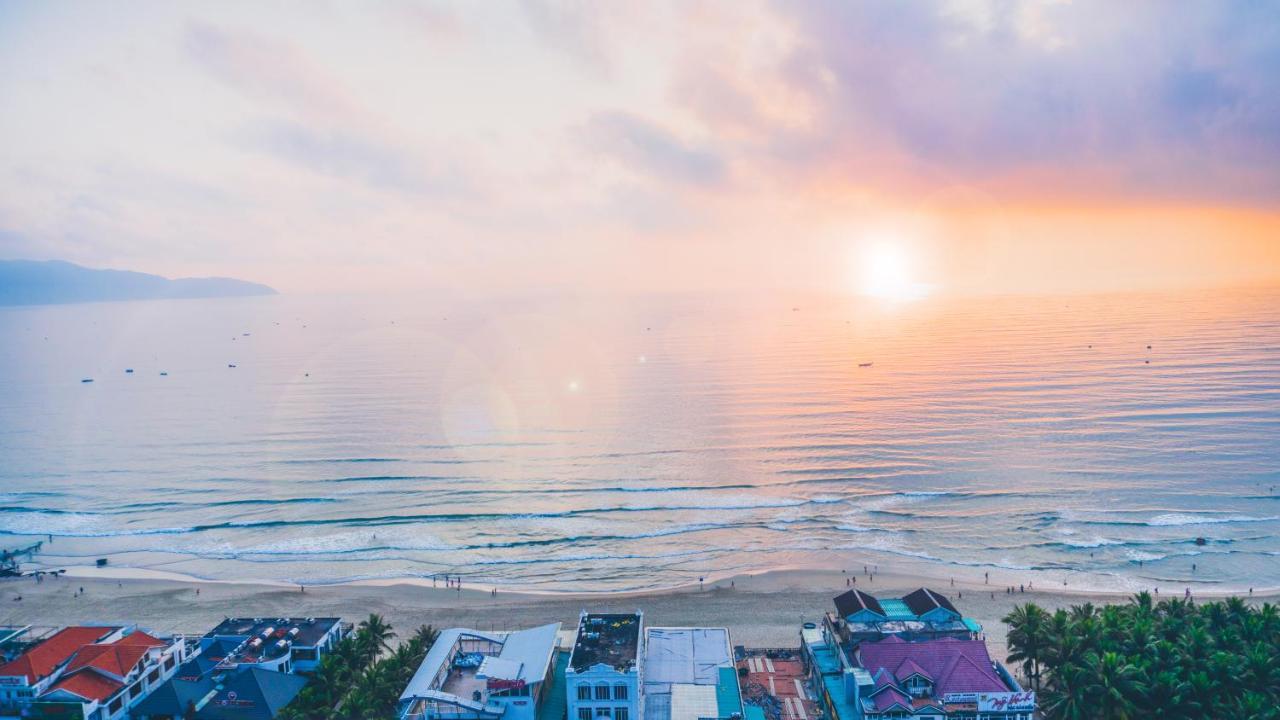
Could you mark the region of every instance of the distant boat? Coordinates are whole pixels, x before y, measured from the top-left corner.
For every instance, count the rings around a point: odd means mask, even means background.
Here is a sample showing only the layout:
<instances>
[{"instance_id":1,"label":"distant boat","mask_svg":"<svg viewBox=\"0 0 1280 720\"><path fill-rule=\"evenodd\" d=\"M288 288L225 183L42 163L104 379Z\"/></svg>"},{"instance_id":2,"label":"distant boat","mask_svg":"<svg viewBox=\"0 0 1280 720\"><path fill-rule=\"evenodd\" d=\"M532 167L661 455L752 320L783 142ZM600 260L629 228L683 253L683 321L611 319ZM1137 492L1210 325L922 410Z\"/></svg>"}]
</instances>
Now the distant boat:
<instances>
[{"instance_id":1,"label":"distant boat","mask_svg":"<svg viewBox=\"0 0 1280 720\"><path fill-rule=\"evenodd\" d=\"M229 363L228 366L228 368L235 368L238 366L235 364Z\"/></svg>"},{"instance_id":2,"label":"distant boat","mask_svg":"<svg viewBox=\"0 0 1280 720\"><path fill-rule=\"evenodd\" d=\"M94 378L84 378L80 381L83 383L90 383L94 382Z\"/></svg>"},{"instance_id":3,"label":"distant boat","mask_svg":"<svg viewBox=\"0 0 1280 720\"><path fill-rule=\"evenodd\" d=\"M134 370L131 368L126 368L125 371L126 374L130 374L134 373Z\"/></svg>"},{"instance_id":4,"label":"distant boat","mask_svg":"<svg viewBox=\"0 0 1280 720\"><path fill-rule=\"evenodd\" d=\"M168 375L167 371L162 371L158 374L161 376L166 376Z\"/></svg>"},{"instance_id":5,"label":"distant boat","mask_svg":"<svg viewBox=\"0 0 1280 720\"><path fill-rule=\"evenodd\" d=\"M873 366L873 362L865 362L863 363L859 363L858 367L863 368L871 367Z\"/></svg>"}]
</instances>

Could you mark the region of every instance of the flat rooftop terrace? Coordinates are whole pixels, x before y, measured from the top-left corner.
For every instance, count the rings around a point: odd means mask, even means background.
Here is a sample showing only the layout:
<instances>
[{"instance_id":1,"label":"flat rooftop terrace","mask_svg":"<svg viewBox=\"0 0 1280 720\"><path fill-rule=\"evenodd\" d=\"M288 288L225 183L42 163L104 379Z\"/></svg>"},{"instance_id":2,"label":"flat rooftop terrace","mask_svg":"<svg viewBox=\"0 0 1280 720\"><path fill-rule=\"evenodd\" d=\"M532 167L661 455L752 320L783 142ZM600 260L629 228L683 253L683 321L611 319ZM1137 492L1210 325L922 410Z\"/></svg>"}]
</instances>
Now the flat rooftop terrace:
<instances>
[{"instance_id":1,"label":"flat rooftop terrace","mask_svg":"<svg viewBox=\"0 0 1280 720\"><path fill-rule=\"evenodd\" d=\"M293 618L242 618L226 618L204 636L208 638L221 637L262 637L273 642L287 637L294 646L313 647L341 620L337 617ZM269 630L269 639L263 635Z\"/></svg>"},{"instance_id":2,"label":"flat rooftop terrace","mask_svg":"<svg viewBox=\"0 0 1280 720\"><path fill-rule=\"evenodd\" d=\"M642 617L638 614L611 614L589 613L581 616L570 663L574 672L581 673L598 664L605 664L622 673L636 666Z\"/></svg>"}]
</instances>

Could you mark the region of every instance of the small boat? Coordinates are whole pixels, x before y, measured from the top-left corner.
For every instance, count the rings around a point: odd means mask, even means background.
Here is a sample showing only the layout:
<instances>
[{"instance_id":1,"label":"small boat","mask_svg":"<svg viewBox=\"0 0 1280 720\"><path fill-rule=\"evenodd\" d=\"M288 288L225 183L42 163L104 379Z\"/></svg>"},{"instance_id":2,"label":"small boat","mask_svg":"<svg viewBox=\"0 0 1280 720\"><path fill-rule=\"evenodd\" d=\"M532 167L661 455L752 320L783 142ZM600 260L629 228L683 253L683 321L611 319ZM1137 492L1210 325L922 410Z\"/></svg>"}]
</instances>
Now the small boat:
<instances>
[{"instance_id":1,"label":"small boat","mask_svg":"<svg viewBox=\"0 0 1280 720\"><path fill-rule=\"evenodd\" d=\"M96 567L105 567L108 563L108 558L100 558L96 560Z\"/></svg>"},{"instance_id":2,"label":"small boat","mask_svg":"<svg viewBox=\"0 0 1280 720\"><path fill-rule=\"evenodd\" d=\"M158 374L161 376L168 376L168 375L167 371L162 371Z\"/></svg>"},{"instance_id":3,"label":"small boat","mask_svg":"<svg viewBox=\"0 0 1280 720\"><path fill-rule=\"evenodd\" d=\"M228 368L235 368L238 366L235 364L229 363L228 366Z\"/></svg>"},{"instance_id":4,"label":"small boat","mask_svg":"<svg viewBox=\"0 0 1280 720\"><path fill-rule=\"evenodd\" d=\"M134 373L134 370L131 368L126 368L125 371L126 374L130 374Z\"/></svg>"},{"instance_id":5,"label":"small boat","mask_svg":"<svg viewBox=\"0 0 1280 720\"><path fill-rule=\"evenodd\" d=\"M1195 544L1198 546L1203 546L1207 544L1206 538L1202 537L1195 537Z\"/></svg>"},{"instance_id":6,"label":"small boat","mask_svg":"<svg viewBox=\"0 0 1280 720\"><path fill-rule=\"evenodd\" d=\"M80 381L83 383L90 383L94 382L94 378L84 378Z\"/></svg>"},{"instance_id":7,"label":"small boat","mask_svg":"<svg viewBox=\"0 0 1280 720\"><path fill-rule=\"evenodd\" d=\"M873 367L873 362L866 362L862 363L859 363L858 367L863 368Z\"/></svg>"}]
</instances>

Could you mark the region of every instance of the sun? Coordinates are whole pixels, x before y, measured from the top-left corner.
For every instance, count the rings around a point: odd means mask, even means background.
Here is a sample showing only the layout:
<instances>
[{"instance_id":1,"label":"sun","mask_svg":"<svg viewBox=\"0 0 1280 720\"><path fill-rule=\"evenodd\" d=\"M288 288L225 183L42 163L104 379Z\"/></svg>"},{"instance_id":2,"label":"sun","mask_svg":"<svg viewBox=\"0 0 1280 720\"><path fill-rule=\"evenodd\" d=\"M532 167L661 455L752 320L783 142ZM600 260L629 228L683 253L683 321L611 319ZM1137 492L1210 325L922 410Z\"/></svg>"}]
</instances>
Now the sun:
<instances>
[{"instance_id":1,"label":"sun","mask_svg":"<svg viewBox=\"0 0 1280 720\"><path fill-rule=\"evenodd\" d=\"M884 299L903 300L920 298L928 293L928 286L918 280L915 275L915 259L908 244L898 239L886 237L867 238L861 246L855 260L858 276L857 283L860 294Z\"/></svg>"}]
</instances>

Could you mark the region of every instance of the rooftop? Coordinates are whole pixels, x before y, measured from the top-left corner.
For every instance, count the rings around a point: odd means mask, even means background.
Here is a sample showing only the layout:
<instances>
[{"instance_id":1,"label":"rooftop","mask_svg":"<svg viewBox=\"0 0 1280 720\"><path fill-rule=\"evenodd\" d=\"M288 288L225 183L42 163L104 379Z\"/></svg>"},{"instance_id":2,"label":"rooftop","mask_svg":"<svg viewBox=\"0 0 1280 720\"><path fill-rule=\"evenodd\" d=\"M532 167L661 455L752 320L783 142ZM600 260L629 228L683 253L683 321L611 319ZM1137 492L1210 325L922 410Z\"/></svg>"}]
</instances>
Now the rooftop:
<instances>
[{"instance_id":1,"label":"rooftop","mask_svg":"<svg viewBox=\"0 0 1280 720\"><path fill-rule=\"evenodd\" d=\"M0 676L24 676L28 684L32 684L49 675L66 661L84 645L94 643L121 629L119 626L73 626L61 630L34 646L13 660L0 666Z\"/></svg>"},{"instance_id":2,"label":"rooftop","mask_svg":"<svg viewBox=\"0 0 1280 720\"><path fill-rule=\"evenodd\" d=\"M913 673L924 674L934 682L934 696L939 697L951 693L1008 692L1012 690L997 675L984 641L978 640L962 640L950 638L917 642L906 642L894 636L877 642L864 642L859 646L857 654L861 666L879 679L882 672L900 682Z\"/></svg>"},{"instance_id":3,"label":"rooftop","mask_svg":"<svg viewBox=\"0 0 1280 720\"><path fill-rule=\"evenodd\" d=\"M60 691L68 692L88 701L105 701L124 687L123 683L94 672L78 672L62 678L42 694L42 698L48 694Z\"/></svg>"},{"instance_id":4,"label":"rooftop","mask_svg":"<svg viewBox=\"0 0 1280 720\"><path fill-rule=\"evenodd\" d=\"M211 644L220 642L224 647L225 662L229 665L252 664L281 657L293 647L314 647L320 644L324 637L340 622L340 617L320 618L227 618L205 635L202 644L212 650ZM229 643L219 639L231 639L238 642Z\"/></svg>"},{"instance_id":5,"label":"rooftop","mask_svg":"<svg viewBox=\"0 0 1280 720\"><path fill-rule=\"evenodd\" d=\"M642 617L639 613L614 614L582 613L570 663L574 672L581 673L598 664L605 664L622 673L635 667L636 663Z\"/></svg>"},{"instance_id":6,"label":"rooftop","mask_svg":"<svg viewBox=\"0 0 1280 720\"><path fill-rule=\"evenodd\" d=\"M287 634L291 634L292 644L305 647L315 647L332 628L340 622L340 617L314 617L312 618L227 618L206 634L204 638L225 637L248 638L254 636L260 636L269 628L276 637L283 637ZM296 629L296 633L291 632Z\"/></svg>"},{"instance_id":7,"label":"rooftop","mask_svg":"<svg viewBox=\"0 0 1280 720\"><path fill-rule=\"evenodd\" d=\"M874 597L855 588L845 592L834 599L837 612L840 617L846 617L863 610L868 610L882 616L886 614L879 601Z\"/></svg>"},{"instance_id":8,"label":"rooftop","mask_svg":"<svg viewBox=\"0 0 1280 720\"><path fill-rule=\"evenodd\" d=\"M959 612L947 597L927 588L921 588L899 599L895 598L879 599L857 589L851 589L833 599L837 615L842 618L846 618L865 609L882 616L891 621L917 621L922 616L938 608L942 608L959 617Z\"/></svg>"},{"instance_id":9,"label":"rooftop","mask_svg":"<svg viewBox=\"0 0 1280 720\"><path fill-rule=\"evenodd\" d=\"M903 602L918 616L923 615L935 609L940 607L958 616L960 613L946 597L927 588L923 587L901 598Z\"/></svg>"},{"instance_id":10,"label":"rooftop","mask_svg":"<svg viewBox=\"0 0 1280 720\"><path fill-rule=\"evenodd\" d=\"M401 702L418 698L428 698L449 702L463 701L472 703L477 692L486 697L490 689L542 682L554 658L560 622L508 633L494 633L465 628L454 628L443 630L400 696Z\"/></svg>"},{"instance_id":11,"label":"rooftop","mask_svg":"<svg viewBox=\"0 0 1280 720\"><path fill-rule=\"evenodd\" d=\"M645 696L645 720L696 720L700 718L725 717L742 711L728 630L723 628L666 628L652 627L645 630L645 662L642 679ZM732 712L720 713L718 709L721 695L727 705L734 705Z\"/></svg>"}]
</instances>

